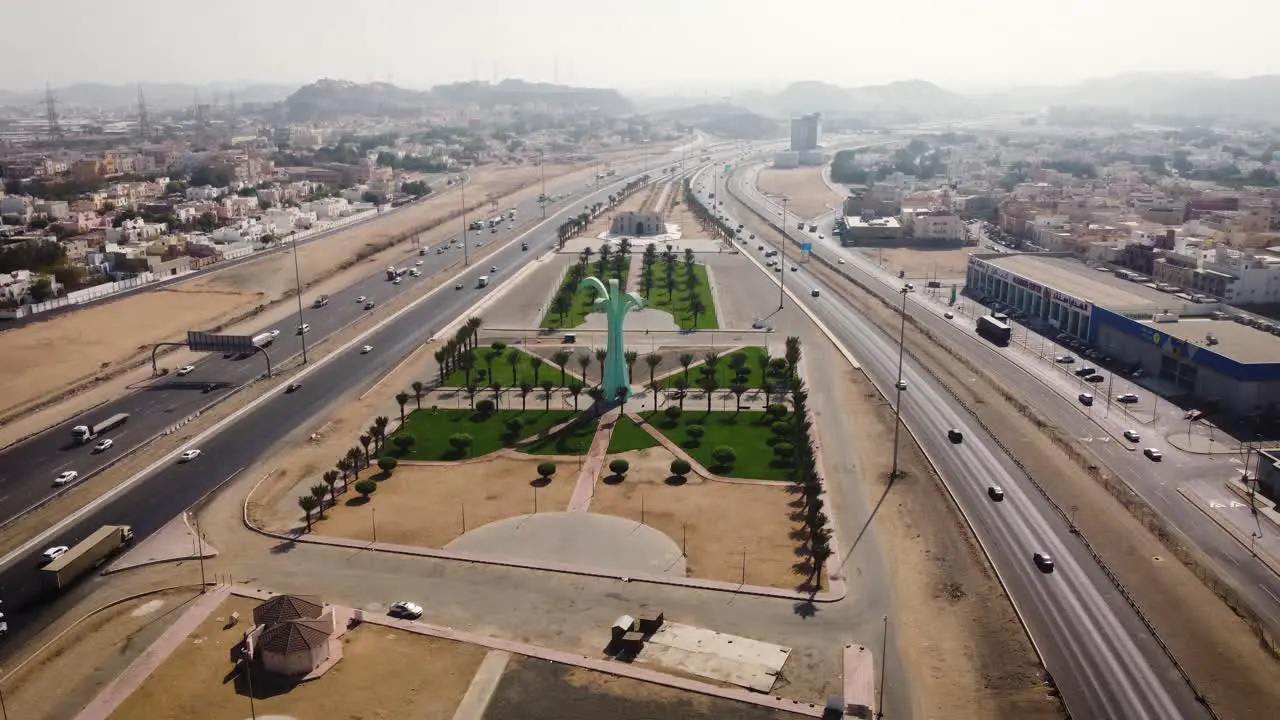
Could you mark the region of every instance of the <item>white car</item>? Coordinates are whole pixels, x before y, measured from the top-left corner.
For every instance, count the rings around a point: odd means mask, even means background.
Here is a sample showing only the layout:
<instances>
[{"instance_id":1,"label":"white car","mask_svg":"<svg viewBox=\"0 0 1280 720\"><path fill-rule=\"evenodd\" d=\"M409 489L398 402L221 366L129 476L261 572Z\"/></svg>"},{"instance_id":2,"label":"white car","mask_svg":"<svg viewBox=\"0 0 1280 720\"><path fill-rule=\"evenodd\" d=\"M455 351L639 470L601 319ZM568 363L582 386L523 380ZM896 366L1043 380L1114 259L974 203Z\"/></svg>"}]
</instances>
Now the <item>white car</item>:
<instances>
[{"instance_id":1,"label":"white car","mask_svg":"<svg viewBox=\"0 0 1280 720\"><path fill-rule=\"evenodd\" d=\"M424 264L424 261L420 260L417 260L415 263L416 266L420 266Z\"/></svg>"},{"instance_id":2,"label":"white car","mask_svg":"<svg viewBox=\"0 0 1280 720\"><path fill-rule=\"evenodd\" d=\"M195 370L196 367L189 365L178 368L176 372L177 376L184 376L189 374Z\"/></svg>"},{"instance_id":3,"label":"white car","mask_svg":"<svg viewBox=\"0 0 1280 720\"><path fill-rule=\"evenodd\" d=\"M113 446L113 440L109 438L102 440L94 446L93 452L97 453L105 451Z\"/></svg>"},{"instance_id":4,"label":"white car","mask_svg":"<svg viewBox=\"0 0 1280 720\"><path fill-rule=\"evenodd\" d=\"M907 388L907 383L903 380L898 380L895 384L896 389L900 391L905 391Z\"/></svg>"},{"instance_id":5,"label":"white car","mask_svg":"<svg viewBox=\"0 0 1280 720\"><path fill-rule=\"evenodd\" d=\"M420 605L407 601L400 601L391 605L388 611L388 615L394 617L413 620L422 616L423 609Z\"/></svg>"},{"instance_id":6,"label":"white car","mask_svg":"<svg viewBox=\"0 0 1280 720\"><path fill-rule=\"evenodd\" d=\"M306 333L310 330L310 325L305 323L297 328L296 335L302 335Z\"/></svg>"},{"instance_id":7,"label":"white car","mask_svg":"<svg viewBox=\"0 0 1280 720\"><path fill-rule=\"evenodd\" d=\"M943 313L944 318L949 320L954 319L954 315L952 312L948 311Z\"/></svg>"},{"instance_id":8,"label":"white car","mask_svg":"<svg viewBox=\"0 0 1280 720\"><path fill-rule=\"evenodd\" d=\"M52 562L66 553L71 549L67 546L53 546L42 552L42 559L46 562Z\"/></svg>"},{"instance_id":9,"label":"white car","mask_svg":"<svg viewBox=\"0 0 1280 720\"><path fill-rule=\"evenodd\" d=\"M54 486L60 486L68 484L74 481L78 478L78 472L73 470L69 470L63 472L57 476L53 482Z\"/></svg>"},{"instance_id":10,"label":"white car","mask_svg":"<svg viewBox=\"0 0 1280 720\"><path fill-rule=\"evenodd\" d=\"M356 303L362 303L366 302L367 298L366 296L362 295L356 298Z\"/></svg>"},{"instance_id":11,"label":"white car","mask_svg":"<svg viewBox=\"0 0 1280 720\"><path fill-rule=\"evenodd\" d=\"M396 277L393 281L393 285L397 285L401 284L402 278L400 277Z\"/></svg>"},{"instance_id":12,"label":"white car","mask_svg":"<svg viewBox=\"0 0 1280 720\"><path fill-rule=\"evenodd\" d=\"M1125 429L1123 433L1124 438L1130 441L1135 443L1140 441L1140 435L1135 431L1131 429Z\"/></svg>"},{"instance_id":13,"label":"white car","mask_svg":"<svg viewBox=\"0 0 1280 720\"><path fill-rule=\"evenodd\" d=\"M198 449L190 449L181 453L179 457L179 463L186 463L191 461L198 457L202 452Z\"/></svg>"},{"instance_id":14,"label":"white car","mask_svg":"<svg viewBox=\"0 0 1280 720\"><path fill-rule=\"evenodd\" d=\"M845 260L843 258L839 258L841 259L838 259L838 264L845 264Z\"/></svg>"},{"instance_id":15,"label":"white car","mask_svg":"<svg viewBox=\"0 0 1280 720\"><path fill-rule=\"evenodd\" d=\"M362 354L366 354L370 353L374 348L370 345L364 345L359 352Z\"/></svg>"},{"instance_id":16,"label":"white car","mask_svg":"<svg viewBox=\"0 0 1280 720\"><path fill-rule=\"evenodd\" d=\"M490 271L490 273L497 273L498 269L496 265L495 266L491 266Z\"/></svg>"},{"instance_id":17,"label":"white car","mask_svg":"<svg viewBox=\"0 0 1280 720\"><path fill-rule=\"evenodd\" d=\"M1143 452L1146 457L1155 462L1160 462L1163 456L1161 451L1155 448L1145 448Z\"/></svg>"}]
</instances>

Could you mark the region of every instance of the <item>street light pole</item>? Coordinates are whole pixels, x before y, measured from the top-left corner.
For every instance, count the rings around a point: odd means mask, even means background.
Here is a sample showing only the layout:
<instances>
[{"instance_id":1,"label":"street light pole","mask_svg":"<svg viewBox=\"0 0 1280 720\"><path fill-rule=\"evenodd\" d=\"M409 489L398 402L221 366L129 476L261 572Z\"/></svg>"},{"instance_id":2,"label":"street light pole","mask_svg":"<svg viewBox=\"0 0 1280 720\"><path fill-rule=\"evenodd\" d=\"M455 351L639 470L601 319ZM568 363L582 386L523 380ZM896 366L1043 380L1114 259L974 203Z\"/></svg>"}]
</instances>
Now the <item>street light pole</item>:
<instances>
[{"instance_id":1,"label":"street light pole","mask_svg":"<svg viewBox=\"0 0 1280 720\"><path fill-rule=\"evenodd\" d=\"M293 239L293 246L292 251L295 267L295 293L297 298L298 310L298 331L301 342L303 364L307 364L307 352L306 333L303 329L304 324L303 317L303 307L300 280L300 271L298 257L299 252L296 233Z\"/></svg>"},{"instance_id":2,"label":"street light pole","mask_svg":"<svg viewBox=\"0 0 1280 720\"><path fill-rule=\"evenodd\" d=\"M540 157L541 183L541 190L542 202L540 203L542 219L546 219L546 198L545 175L545 151L542 151Z\"/></svg>"},{"instance_id":3,"label":"street light pole","mask_svg":"<svg viewBox=\"0 0 1280 720\"><path fill-rule=\"evenodd\" d=\"M905 314L906 300L908 291L905 287L900 290L902 297L900 328L900 348L898 361L897 376L895 387L897 400L895 404L895 422L890 483L894 481L898 474L899 438L901 423L900 419L901 411L902 388L903 386L902 377L903 361L905 345Z\"/></svg>"},{"instance_id":4,"label":"street light pole","mask_svg":"<svg viewBox=\"0 0 1280 720\"><path fill-rule=\"evenodd\" d=\"M788 243L787 230L787 206L788 198L784 196L782 199L782 226L781 259L782 268L780 273L779 292L779 304L778 309L784 308L784 292L786 272L786 248Z\"/></svg>"},{"instance_id":5,"label":"street light pole","mask_svg":"<svg viewBox=\"0 0 1280 720\"><path fill-rule=\"evenodd\" d=\"M469 265L469 254L468 247L469 243L467 235L468 230L467 217L467 207L465 199L465 188L467 180L466 174L462 177L461 194L462 226L462 241L464 252L464 267Z\"/></svg>"}]
</instances>

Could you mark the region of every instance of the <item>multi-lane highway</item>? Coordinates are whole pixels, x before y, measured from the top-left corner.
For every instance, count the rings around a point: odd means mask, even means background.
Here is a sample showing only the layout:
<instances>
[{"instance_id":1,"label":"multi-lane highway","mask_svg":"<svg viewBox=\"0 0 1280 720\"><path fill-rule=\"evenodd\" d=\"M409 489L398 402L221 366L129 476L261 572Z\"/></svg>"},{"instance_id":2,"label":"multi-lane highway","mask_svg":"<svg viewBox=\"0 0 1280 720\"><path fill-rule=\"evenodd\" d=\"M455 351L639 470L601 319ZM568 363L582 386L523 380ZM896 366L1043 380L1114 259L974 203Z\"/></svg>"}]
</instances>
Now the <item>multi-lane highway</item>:
<instances>
[{"instance_id":1,"label":"multi-lane highway","mask_svg":"<svg viewBox=\"0 0 1280 720\"><path fill-rule=\"evenodd\" d=\"M195 363L195 371L181 377L171 374L146 383L135 391L0 451L0 524L59 492L73 492L75 487L55 488L52 480L66 469L79 472L77 484L184 418L265 372L265 360L257 355L240 360L211 355ZM463 267L464 255L459 226L458 240L438 255L439 246L427 248L425 255L419 256L417 247L407 246L403 260L397 266L419 268L422 278L404 277L398 286L386 281L382 270L332 295L328 305L318 308L311 306L317 293L304 293L301 322L311 325L304 338L309 348L400 295L415 292L415 286L440 273ZM71 440L72 426L92 424L118 413L129 413L128 422L105 435L115 442L106 452L94 453L93 443L77 447ZM303 337L296 334L299 318L293 314L288 320L255 329L255 334L274 329L281 333L266 350L275 365L301 352ZM504 222L495 234L488 228L468 233L466 256L485 250L485 244L511 242L513 233ZM547 209L578 207L577 201L587 190L582 183L561 181L549 184L548 193L560 196ZM517 229L542 215L535 199L517 205ZM495 261L486 260L472 275L484 274ZM360 296L375 303L374 310L366 310ZM624 172L635 170L638 164L623 166ZM468 290L475 278L469 277Z\"/></svg>"},{"instance_id":2,"label":"multi-lane highway","mask_svg":"<svg viewBox=\"0 0 1280 720\"><path fill-rule=\"evenodd\" d=\"M1150 633L1080 542L1071 533L1067 521L1039 494L1007 454L921 366L908 356L901 371L907 390L899 394L895 389L899 360L897 339L886 336L876 325L839 300L839 294L799 263L797 271L783 271L796 299L810 309L858 359L866 373L889 399L900 398L903 422L922 446L971 524L1024 622L1074 717L1143 719L1198 718L1206 714ZM761 217L776 225L775 210L748 196L758 216L748 213L733 201L721 207L761 238L767 237ZM1042 572L1031 559L1036 552L1048 553L1057 564L1053 573ZM946 436L949 428L962 430L964 441L954 445ZM993 485L1004 489L1004 499L996 503L988 493ZM754 242L743 254L759 259ZM819 289L819 298L810 297L810 289Z\"/></svg>"},{"instance_id":3,"label":"multi-lane highway","mask_svg":"<svg viewBox=\"0 0 1280 720\"><path fill-rule=\"evenodd\" d=\"M11 637L7 647L16 646L67 608L87 588L83 587L53 599L42 593L36 559L45 545L72 545L103 524L130 524L140 541L233 475L255 463L299 424L317 414L359 384L394 367L415 348L506 282L519 266L553 246L558 225L577 212L580 204L601 200L627 180L641 173L637 166L620 171L617 180L554 212L521 237L530 247L522 252L519 242L510 242L483 261L484 267L466 271L463 291L455 291L451 281L411 304L299 373L300 390L287 394L281 388L253 402L218 425L193 439L189 446L203 451L195 461L179 465L172 454L105 497L66 519L0 561L0 593L10 625ZM334 298L329 306L356 305L350 296L374 292L357 286ZM480 274L490 275L489 287L477 290L473 279ZM650 158L649 168L670 158ZM366 355L358 350L366 343L374 349ZM370 284L391 286L383 280L373 279ZM496 274L488 271L490 264L500 268Z\"/></svg>"}]
</instances>

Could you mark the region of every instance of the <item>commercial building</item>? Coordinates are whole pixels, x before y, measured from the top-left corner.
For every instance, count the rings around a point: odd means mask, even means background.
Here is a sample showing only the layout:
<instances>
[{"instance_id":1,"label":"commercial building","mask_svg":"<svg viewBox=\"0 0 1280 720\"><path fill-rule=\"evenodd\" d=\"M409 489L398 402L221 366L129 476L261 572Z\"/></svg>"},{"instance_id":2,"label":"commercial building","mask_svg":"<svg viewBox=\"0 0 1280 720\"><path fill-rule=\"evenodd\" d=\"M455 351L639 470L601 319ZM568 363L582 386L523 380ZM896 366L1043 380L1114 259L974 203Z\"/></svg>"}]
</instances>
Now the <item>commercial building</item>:
<instances>
[{"instance_id":1,"label":"commercial building","mask_svg":"<svg viewBox=\"0 0 1280 720\"><path fill-rule=\"evenodd\" d=\"M896 243L902 241L902 226L896 218L875 218L845 217L842 223L841 244L845 246L872 245L879 243Z\"/></svg>"},{"instance_id":2,"label":"commercial building","mask_svg":"<svg viewBox=\"0 0 1280 720\"><path fill-rule=\"evenodd\" d=\"M666 227L661 215L657 213L625 211L614 216L611 222L610 234L620 236L654 236L666 232Z\"/></svg>"},{"instance_id":3,"label":"commercial building","mask_svg":"<svg viewBox=\"0 0 1280 720\"><path fill-rule=\"evenodd\" d=\"M1026 324L1044 331L1064 333L1076 337L1131 371L1141 369L1144 376L1139 382L1169 397L1192 397L1205 409L1221 409L1237 415L1273 414L1280 405L1280 327L1219 302L1197 301L1196 297L1160 286L1148 277L1086 266L1065 254L978 254L969 258L965 294L998 302L1026 316Z\"/></svg>"},{"instance_id":4,"label":"commercial building","mask_svg":"<svg viewBox=\"0 0 1280 720\"><path fill-rule=\"evenodd\" d=\"M821 144L821 113L812 113L791 120L790 143L790 151L801 152L817 149Z\"/></svg>"}]
</instances>

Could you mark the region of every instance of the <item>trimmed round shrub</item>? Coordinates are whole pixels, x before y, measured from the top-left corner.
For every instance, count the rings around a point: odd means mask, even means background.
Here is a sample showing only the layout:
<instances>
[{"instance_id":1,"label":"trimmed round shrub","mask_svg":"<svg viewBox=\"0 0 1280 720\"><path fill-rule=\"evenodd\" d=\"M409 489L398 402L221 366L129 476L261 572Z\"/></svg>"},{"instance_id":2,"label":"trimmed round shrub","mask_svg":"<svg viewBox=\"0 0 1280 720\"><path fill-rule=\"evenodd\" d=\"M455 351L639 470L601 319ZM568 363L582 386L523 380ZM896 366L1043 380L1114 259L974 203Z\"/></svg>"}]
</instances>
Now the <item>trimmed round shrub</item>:
<instances>
[{"instance_id":1,"label":"trimmed round shrub","mask_svg":"<svg viewBox=\"0 0 1280 720\"><path fill-rule=\"evenodd\" d=\"M398 459L391 457L380 457L377 462L379 469L383 471L384 473L389 474L398 466Z\"/></svg>"},{"instance_id":2,"label":"trimmed round shrub","mask_svg":"<svg viewBox=\"0 0 1280 720\"><path fill-rule=\"evenodd\" d=\"M485 415L491 414L495 408L494 402L489 399L484 399L476 403L475 408L478 413Z\"/></svg>"},{"instance_id":3,"label":"trimmed round shrub","mask_svg":"<svg viewBox=\"0 0 1280 720\"><path fill-rule=\"evenodd\" d=\"M678 420L682 413L682 410L679 406L673 405L668 407L663 411L668 420L674 422Z\"/></svg>"},{"instance_id":4,"label":"trimmed round shrub","mask_svg":"<svg viewBox=\"0 0 1280 720\"><path fill-rule=\"evenodd\" d=\"M554 462L542 462L537 467L537 472L540 477L544 478L548 478L556 473L557 467Z\"/></svg>"},{"instance_id":5,"label":"trimmed round shrub","mask_svg":"<svg viewBox=\"0 0 1280 720\"><path fill-rule=\"evenodd\" d=\"M767 410L768 414L776 418L780 418L785 417L788 413L789 409L787 405L783 403L772 403Z\"/></svg>"},{"instance_id":6,"label":"trimmed round shrub","mask_svg":"<svg viewBox=\"0 0 1280 720\"><path fill-rule=\"evenodd\" d=\"M378 486L375 481L366 478L358 481L354 484L354 489L367 500L369 496L377 490Z\"/></svg>"},{"instance_id":7,"label":"trimmed round shrub","mask_svg":"<svg viewBox=\"0 0 1280 720\"><path fill-rule=\"evenodd\" d=\"M771 432L776 436L780 438L784 437L790 433L792 429L790 423L779 421L771 424L770 427Z\"/></svg>"},{"instance_id":8,"label":"trimmed round shrub","mask_svg":"<svg viewBox=\"0 0 1280 720\"><path fill-rule=\"evenodd\" d=\"M686 429L686 433L690 439L699 440L705 435L705 427L695 424L693 425L689 425Z\"/></svg>"},{"instance_id":9,"label":"trimmed round shrub","mask_svg":"<svg viewBox=\"0 0 1280 720\"><path fill-rule=\"evenodd\" d=\"M769 364L770 372L780 375L785 373L788 367L787 361L783 358L772 358Z\"/></svg>"},{"instance_id":10,"label":"trimmed round shrub","mask_svg":"<svg viewBox=\"0 0 1280 720\"><path fill-rule=\"evenodd\" d=\"M677 458L670 463L670 470L672 474L681 477L683 477L693 470L689 462L683 459Z\"/></svg>"},{"instance_id":11,"label":"trimmed round shrub","mask_svg":"<svg viewBox=\"0 0 1280 720\"><path fill-rule=\"evenodd\" d=\"M615 476L624 476L629 470L629 462L624 459L614 459L609 464L609 469Z\"/></svg>"},{"instance_id":12,"label":"trimmed round shrub","mask_svg":"<svg viewBox=\"0 0 1280 720\"><path fill-rule=\"evenodd\" d=\"M732 466L736 460L736 451L730 446L718 446L712 451L712 456L720 468L728 468Z\"/></svg>"},{"instance_id":13,"label":"trimmed round shrub","mask_svg":"<svg viewBox=\"0 0 1280 720\"><path fill-rule=\"evenodd\" d=\"M519 434L523 427L522 421L518 418L512 417L507 420L504 425L508 433L514 436Z\"/></svg>"},{"instance_id":14,"label":"trimmed round shrub","mask_svg":"<svg viewBox=\"0 0 1280 720\"><path fill-rule=\"evenodd\" d=\"M795 450L794 445L788 442L779 442L773 446L775 456L781 459L790 459L794 454Z\"/></svg>"},{"instance_id":15,"label":"trimmed round shrub","mask_svg":"<svg viewBox=\"0 0 1280 720\"><path fill-rule=\"evenodd\" d=\"M392 443L398 448L401 453L405 453L414 444L415 440L413 436L405 435L398 435L392 438Z\"/></svg>"}]
</instances>

